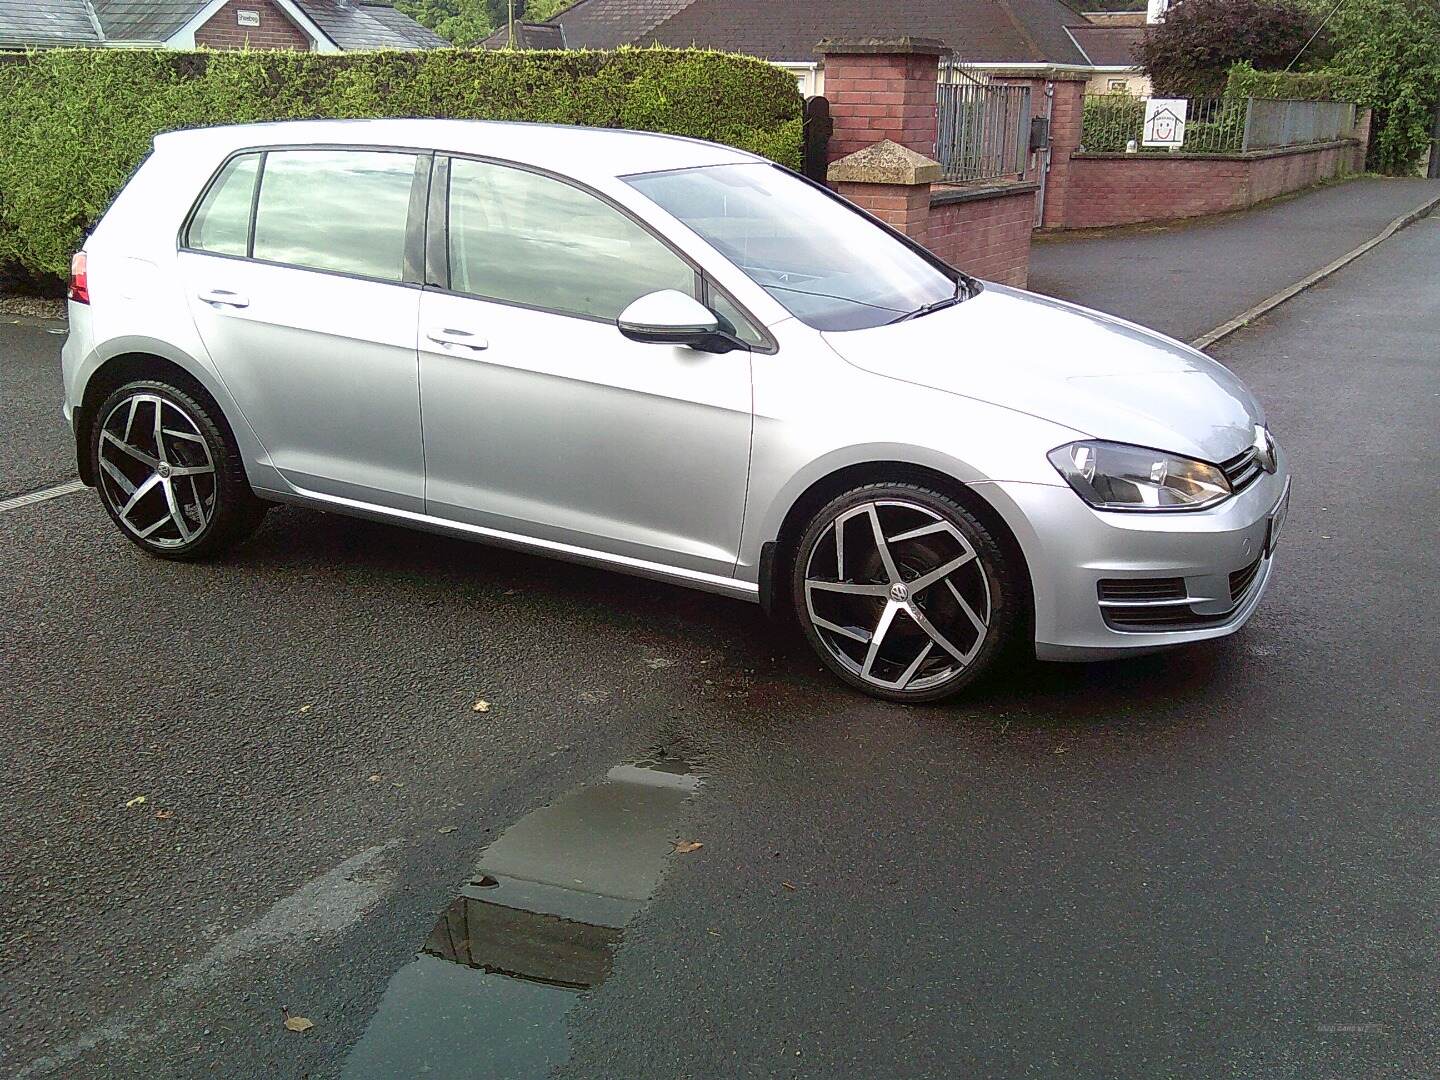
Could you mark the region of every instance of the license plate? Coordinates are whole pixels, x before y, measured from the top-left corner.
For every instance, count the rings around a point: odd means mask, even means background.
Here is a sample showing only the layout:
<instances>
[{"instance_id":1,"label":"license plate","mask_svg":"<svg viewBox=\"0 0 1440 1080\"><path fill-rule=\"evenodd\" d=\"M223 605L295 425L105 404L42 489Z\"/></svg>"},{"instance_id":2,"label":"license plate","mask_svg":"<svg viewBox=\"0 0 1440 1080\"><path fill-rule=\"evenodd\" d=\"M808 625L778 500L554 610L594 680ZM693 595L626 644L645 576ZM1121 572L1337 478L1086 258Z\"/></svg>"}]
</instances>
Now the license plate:
<instances>
[{"instance_id":1,"label":"license plate","mask_svg":"<svg viewBox=\"0 0 1440 1080\"><path fill-rule=\"evenodd\" d=\"M1265 548L1266 555L1273 554L1281 531L1288 515L1290 496L1290 489L1288 485L1276 508L1272 513L1268 521Z\"/></svg>"}]
</instances>

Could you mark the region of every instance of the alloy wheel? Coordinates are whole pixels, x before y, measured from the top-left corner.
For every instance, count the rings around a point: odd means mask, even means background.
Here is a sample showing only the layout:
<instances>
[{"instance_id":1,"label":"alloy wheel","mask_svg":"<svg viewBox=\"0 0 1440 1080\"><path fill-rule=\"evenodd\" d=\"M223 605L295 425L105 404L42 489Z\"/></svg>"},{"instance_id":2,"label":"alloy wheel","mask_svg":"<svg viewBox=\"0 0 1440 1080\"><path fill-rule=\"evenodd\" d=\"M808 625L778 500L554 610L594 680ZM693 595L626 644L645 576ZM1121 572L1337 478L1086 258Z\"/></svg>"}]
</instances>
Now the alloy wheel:
<instances>
[{"instance_id":1,"label":"alloy wheel","mask_svg":"<svg viewBox=\"0 0 1440 1080\"><path fill-rule=\"evenodd\" d=\"M863 682L888 691L924 691L952 680L972 664L988 637L993 613L988 575L979 553L960 528L932 509L909 501L877 500L846 508L825 528L811 550L804 576L805 607L815 633L835 662Z\"/></svg>"},{"instance_id":2,"label":"alloy wheel","mask_svg":"<svg viewBox=\"0 0 1440 1080\"><path fill-rule=\"evenodd\" d=\"M204 532L214 516L218 491L215 465L210 449L195 419L174 402L154 393L138 392L121 399L106 416L100 429L98 455L101 490L119 522L137 539L158 548L180 548L192 543Z\"/></svg>"}]
</instances>

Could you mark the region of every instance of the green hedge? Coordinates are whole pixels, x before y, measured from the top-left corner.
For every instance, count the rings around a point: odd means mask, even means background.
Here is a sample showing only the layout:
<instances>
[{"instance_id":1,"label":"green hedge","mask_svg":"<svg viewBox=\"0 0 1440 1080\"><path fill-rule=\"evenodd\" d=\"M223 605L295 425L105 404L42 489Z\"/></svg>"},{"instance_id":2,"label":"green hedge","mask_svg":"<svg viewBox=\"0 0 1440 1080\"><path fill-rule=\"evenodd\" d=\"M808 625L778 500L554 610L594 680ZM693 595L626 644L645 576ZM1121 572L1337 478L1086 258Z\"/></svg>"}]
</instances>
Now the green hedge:
<instances>
[{"instance_id":1,"label":"green hedge","mask_svg":"<svg viewBox=\"0 0 1440 1080\"><path fill-rule=\"evenodd\" d=\"M334 54L65 49L34 53L0 62L0 278L50 281L67 273L69 255L145 154L159 131L210 125L299 118L430 117L523 120L629 128L700 137L738 146L796 168L800 164L802 102L792 75L759 60L704 50L626 49L615 52L524 52L452 50Z\"/></svg>"},{"instance_id":2,"label":"green hedge","mask_svg":"<svg viewBox=\"0 0 1440 1080\"><path fill-rule=\"evenodd\" d=\"M1250 63L1243 61L1232 66L1228 72L1225 96L1241 98L1254 97L1273 99L1365 102L1371 91L1370 86L1361 78L1323 70L1306 72L1258 71Z\"/></svg>"}]
</instances>

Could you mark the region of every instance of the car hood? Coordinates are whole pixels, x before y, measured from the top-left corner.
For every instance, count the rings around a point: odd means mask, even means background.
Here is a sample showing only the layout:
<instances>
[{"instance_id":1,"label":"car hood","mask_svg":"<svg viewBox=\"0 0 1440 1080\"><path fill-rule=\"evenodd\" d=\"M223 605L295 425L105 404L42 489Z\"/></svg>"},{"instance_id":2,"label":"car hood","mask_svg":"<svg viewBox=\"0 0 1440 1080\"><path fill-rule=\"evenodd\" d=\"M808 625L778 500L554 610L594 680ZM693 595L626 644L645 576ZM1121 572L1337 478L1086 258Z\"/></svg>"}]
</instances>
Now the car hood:
<instances>
[{"instance_id":1,"label":"car hood","mask_svg":"<svg viewBox=\"0 0 1440 1080\"><path fill-rule=\"evenodd\" d=\"M847 362L871 372L1031 414L1100 439L1130 443L1215 462L1232 457L1253 444L1255 423L1263 423L1263 411L1245 386L1227 368L1179 342L1114 317L1003 286L987 284L982 292L961 304L904 322L862 330L825 333L826 340Z\"/></svg>"}]
</instances>

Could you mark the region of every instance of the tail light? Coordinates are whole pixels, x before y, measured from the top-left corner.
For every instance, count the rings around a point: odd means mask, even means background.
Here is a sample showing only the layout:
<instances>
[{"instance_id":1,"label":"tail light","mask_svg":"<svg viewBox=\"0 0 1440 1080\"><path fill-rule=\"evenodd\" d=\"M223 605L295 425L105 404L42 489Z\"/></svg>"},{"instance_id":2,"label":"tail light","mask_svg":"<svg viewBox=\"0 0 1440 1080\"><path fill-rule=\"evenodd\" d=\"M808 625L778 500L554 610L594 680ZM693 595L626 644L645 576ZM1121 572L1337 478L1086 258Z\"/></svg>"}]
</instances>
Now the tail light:
<instances>
[{"instance_id":1,"label":"tail light","mask_svg":"<svg viewBox=\"0 0 1440 1080\"><path fill-rule=\"evenodd\" d=\"M71 263L68 288L68 298L72 301L85 304L90 304L90 297L88 285L88 276L87 255L84 251L73 254Z\"/></svg>"}]
</instances>

